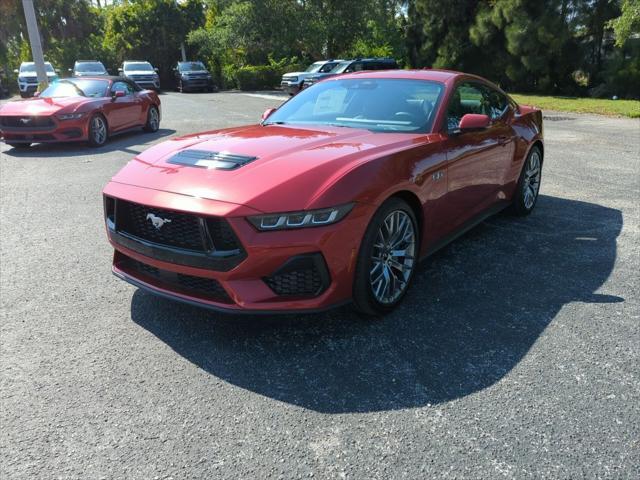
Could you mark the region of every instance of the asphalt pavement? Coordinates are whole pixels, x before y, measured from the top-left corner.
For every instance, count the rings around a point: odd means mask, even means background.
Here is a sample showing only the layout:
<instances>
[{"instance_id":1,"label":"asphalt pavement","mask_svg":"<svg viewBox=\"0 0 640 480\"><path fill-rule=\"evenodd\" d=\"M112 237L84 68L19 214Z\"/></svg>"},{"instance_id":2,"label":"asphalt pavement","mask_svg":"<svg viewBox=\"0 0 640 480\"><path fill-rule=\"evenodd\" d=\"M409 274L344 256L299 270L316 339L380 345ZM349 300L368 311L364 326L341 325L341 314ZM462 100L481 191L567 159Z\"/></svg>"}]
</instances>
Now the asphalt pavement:
<instances>
[{"instance_id":1,"label":"asphalt pavement","mask_svg":"<svg viewBox=\"0 0 640 480\"><path fill-rule=\"evenodd\" d=\"M115 138L99 150L80 145L35 146L23 151L0 145L0 478L10 479L59 478L391 479L470 478L640 478L640 208L640 121L546 111L546 147L540 200L532 216L522 219L500 213L423 263L402 306L382 320L368 322L346 307L315 315L237 317L215 313L151 296L110 275L111 254L103 226L101 188L136 153L176 135L256 122L266 108L278 105L284 97L268 93L171 94L162 94L163 118L159 133L138 132Z\"/></svg>"}]
</instances>

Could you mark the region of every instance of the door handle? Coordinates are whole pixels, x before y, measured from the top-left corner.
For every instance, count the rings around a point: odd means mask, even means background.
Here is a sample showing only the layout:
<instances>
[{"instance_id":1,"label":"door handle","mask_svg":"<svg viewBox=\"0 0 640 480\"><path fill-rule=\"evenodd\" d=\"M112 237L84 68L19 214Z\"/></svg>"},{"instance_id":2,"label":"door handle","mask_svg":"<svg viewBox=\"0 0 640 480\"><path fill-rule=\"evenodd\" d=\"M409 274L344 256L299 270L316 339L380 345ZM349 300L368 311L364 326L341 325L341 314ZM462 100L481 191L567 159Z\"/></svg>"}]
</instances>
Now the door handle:
<instances>
[{"instance_id":1,"label":"door handle","mask_svg":"<svg viewBox=\"0 0 640 480\"><path fill-rule=\"evenodd\" d=\"M498 139L498 145L505 146L510 142L510 137L506 136L499 136Z\"/></svg>"}]
</instances>

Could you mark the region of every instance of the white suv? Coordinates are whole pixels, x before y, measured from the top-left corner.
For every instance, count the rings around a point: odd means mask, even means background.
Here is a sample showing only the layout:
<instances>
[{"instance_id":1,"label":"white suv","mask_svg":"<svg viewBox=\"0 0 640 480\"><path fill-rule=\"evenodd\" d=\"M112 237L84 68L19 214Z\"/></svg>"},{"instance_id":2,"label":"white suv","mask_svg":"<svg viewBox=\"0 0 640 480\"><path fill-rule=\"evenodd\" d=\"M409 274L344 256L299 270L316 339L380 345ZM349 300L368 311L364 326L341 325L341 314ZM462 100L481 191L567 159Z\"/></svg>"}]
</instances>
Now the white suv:
<instances>
[{"instance_id":1,"label":"white suv","mask_svg":"<svg viewBox=\"0 0 640 480\"><path fill-rule=\"evenodd\" d=\"M343 61L338 59L335 60L331 59L329 60L324 60L313 63L303 72L292 72L284 74L281 81L281 86L284 91L290 95L294 95L301 90L305 79L310 75L318 73L325 73L330 71L339 63Z\"/></svg>"},{"instance_id":2,"label":"white suv","mask_svg":"<svg viewBox=\"0 0 640 480\"><path fill-rule=\"evenodd\" d=\"M37 71L34 62L22 62L19 69L13 71L18 75L18 85L21 97L24 98L33 96L38 87ZM47 77L49 82L52 82L58 79L58 74L50 62L45 62L45 66Z\"/></svg>"}]
</instances>

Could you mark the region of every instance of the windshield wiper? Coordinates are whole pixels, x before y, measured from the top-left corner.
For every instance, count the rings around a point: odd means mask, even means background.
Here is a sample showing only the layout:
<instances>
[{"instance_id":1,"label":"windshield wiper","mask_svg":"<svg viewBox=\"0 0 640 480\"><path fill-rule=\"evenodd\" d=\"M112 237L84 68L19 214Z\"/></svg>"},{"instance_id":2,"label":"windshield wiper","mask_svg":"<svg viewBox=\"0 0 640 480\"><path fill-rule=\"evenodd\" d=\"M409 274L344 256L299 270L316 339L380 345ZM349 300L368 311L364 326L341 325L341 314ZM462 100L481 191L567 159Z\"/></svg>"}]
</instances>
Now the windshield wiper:
<instances>
[{"instance_id":1,"label":"windshield wiper","mask_svg":"<svg viewBox=\"0 0 640 480\"><path fill-rule=\"evenodd\" d=\"M283 121L275 121L273 122L265 122L262 124L263 126L274 125L282 125L287 123Z\"/></svg>"}]
</instances>

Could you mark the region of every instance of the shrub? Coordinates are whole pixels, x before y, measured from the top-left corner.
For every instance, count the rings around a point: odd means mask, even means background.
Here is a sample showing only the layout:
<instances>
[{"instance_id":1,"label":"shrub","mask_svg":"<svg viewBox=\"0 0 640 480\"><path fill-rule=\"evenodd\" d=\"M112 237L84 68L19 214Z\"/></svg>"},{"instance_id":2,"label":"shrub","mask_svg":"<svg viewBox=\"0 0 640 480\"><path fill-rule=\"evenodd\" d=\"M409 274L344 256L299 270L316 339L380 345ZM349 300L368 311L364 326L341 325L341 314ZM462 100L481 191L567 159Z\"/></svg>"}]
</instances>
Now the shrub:
<instances>
[{"instance_id":1,"label":"shrub","mask_svg":"<svg viewBox=\"0 0 640 480\"><path fill-rule=\"evenodd\" d=\"M248 90L271 89L278 85L280 81L281 73L278 69L271 66L247 66L239 68L235 72L235 78L238 88L242 90Z\"/></svg>"}]
</instances>

